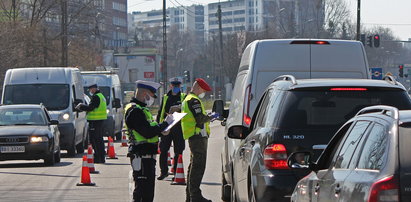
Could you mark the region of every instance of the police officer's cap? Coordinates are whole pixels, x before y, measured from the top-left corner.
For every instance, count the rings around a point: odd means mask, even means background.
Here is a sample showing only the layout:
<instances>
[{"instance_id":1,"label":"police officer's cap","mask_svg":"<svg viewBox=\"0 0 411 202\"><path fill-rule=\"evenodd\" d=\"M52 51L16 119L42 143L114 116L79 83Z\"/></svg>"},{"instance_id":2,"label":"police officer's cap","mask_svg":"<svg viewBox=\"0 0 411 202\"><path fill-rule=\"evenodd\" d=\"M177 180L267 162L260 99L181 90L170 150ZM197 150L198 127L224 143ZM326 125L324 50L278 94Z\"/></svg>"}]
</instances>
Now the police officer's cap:
<instances>
[{"instance_id":1,"label":"police officer's cap","mask_svg":"<svg viewBox=\"0 0 411 202\"><path fill-rule=\"evenodd\" d=\"M173 77L175 78L172 78L168 81L172 84L175 85L179 85L183 82L177 77Z\"/></svg>"},{"instance_id":2,"label":"police officer's cap","mask_svg":"<svg viewBox=\"0 0 411 202\"><path fill-rule=\"evenodd\" d=\"M139 81L136 81L137 88L142 88L150 90L154 95L154 98L157 98L156 91L157 93L157 89L162 85L160 84L155 82L149 81L137 80Z\"/></svg>"},{"instance_id":3,"label":"police officer's cap","mask_svg":"<svg viewBox=\"0 0 411 202\"><path fill-rule=\"evenodd\" d=\"M97 84L93 83L95 84L91 84L89 87L88 85L88 89L94 88L98 88Z\"/></svg>"}]
</instances>

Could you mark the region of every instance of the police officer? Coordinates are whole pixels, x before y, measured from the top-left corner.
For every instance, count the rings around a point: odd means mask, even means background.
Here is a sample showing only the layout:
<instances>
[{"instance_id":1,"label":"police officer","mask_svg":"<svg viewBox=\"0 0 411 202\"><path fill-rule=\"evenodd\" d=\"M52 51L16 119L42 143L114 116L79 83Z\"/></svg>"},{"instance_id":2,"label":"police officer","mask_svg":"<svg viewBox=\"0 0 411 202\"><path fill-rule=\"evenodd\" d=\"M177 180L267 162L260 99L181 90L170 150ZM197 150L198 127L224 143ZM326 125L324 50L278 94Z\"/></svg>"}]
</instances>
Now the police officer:
<instances>
[{"instance_id":1,"label":"police officer","mask_svg":"<svg viewBox=\"0 0 411 202\"><path fill-rule=\"evenodd\" d=\"M184 151L185 147L185 141L182 134L181 123L179 122L172 128L169 135L161 137L160 146L160 160L161 175L156 179L162 180L168 176L168 162L167 164L168 153L172 141L174 146L174 171L176 171L176 167L178 162L177 160L180 154ZM175 111L180 112L181 110L181 104L187 94L181 92L181 81L177 78L171 78L170 81L170 91L162 97L163 99L159 109L157 118L157 122L162 122L166 116L167 112L171 114Z\"/></svg>"},{"instance_id":2,"label":"police officer","mask_svg":"<svg viewBox=\"0 0 411 202\"><path fill-rule=\"evenodd\" d=\"M130 159L133 171L133 176L135 183L135 188L133 194L133 200L140 202L148 202L153 201L155 184L155 167L159 136L163 135L167 135L167 133L162 131L172 122L172 116L167 116L164 123L159 124L155 122L148 108L154 103L154 98L158 98L155 93L161 84L148 81L137 81L137 89L134 97L125 109L125 117L130 143L128 156Z\"/></svg>"},{"instance_id":3,"label":"police officer","mask_svg":"<svg viewBox=\"0 0 411 202\"><path fill-rule=\"evenodd\" d=\"M106 100L104 96L98 88L97 84L93 84L88 87L88 90L91 96L91 100L88 105L81 103L75 107L76 109L82 111L87 111L87 118L89 125L89 135L90 141L95 152L94 155L94 163L105 163L105 148L103 138L103 124L107 117L107 109Z\"/></svg>"},{"instance_id":4,"label":"police officer","mask_svg":"<svg viewBox=\"0 0 411 202\"><path fill-rule=\"evenodd\" d=\"M186 202L209 202L212 200L205 199L201 193L200 186L204 173L206 165L207 149L208 139L210 132L209 122L215 118L214 116L208 116L205 111L204 105L200 99L204 97L206 92L211 90L210 86L202 79L198 78L194 83L191 92L187 95L182 104L182 112L187 114L182 120L183 137L187 140L188 139L190 150L191 150L190 163L188 170L186 193Z\"/></svg>"}]
</instances>

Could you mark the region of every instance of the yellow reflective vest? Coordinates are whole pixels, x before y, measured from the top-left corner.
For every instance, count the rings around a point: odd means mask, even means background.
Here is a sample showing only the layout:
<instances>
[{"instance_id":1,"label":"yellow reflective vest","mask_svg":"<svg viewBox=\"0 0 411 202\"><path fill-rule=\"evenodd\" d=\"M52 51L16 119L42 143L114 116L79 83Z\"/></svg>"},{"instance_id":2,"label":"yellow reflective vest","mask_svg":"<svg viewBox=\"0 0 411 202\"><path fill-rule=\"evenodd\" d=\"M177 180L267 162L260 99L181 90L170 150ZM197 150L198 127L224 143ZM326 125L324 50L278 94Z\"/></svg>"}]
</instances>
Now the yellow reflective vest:
<instances>
[{"instance_id":1,"label":"yellow reflective vest","mask_svg":"<svg viewBox=\"0 0 411 202\"><path fill-rule=\"evenodd\" d=\"M165 113L165 107L168 99L168 95L166 93L163 97L163 101L160 117L160 123L164 121ZM185 93L180 93L180 98L182 103L186 95Z\"/></svg>"},{"instance_id":2,"label":"yellow reflective vest","mask_svg":"<svg viewBox=\"0 0 411 202\"><path fill-rule=\"evenodd\" d=\"M126 128L128 132L127 134L130 140L134 140L136 144L152 143L156 143L159 141L159 137L157 136L148 139L143 136L136 131L128 128L127 124L125 124L125 128ZM133 103L128 103L125 108L125 112L126 112L132 107L134 107L139 109L143 111L146 117L146 119L150 124L150 126L154 126L158 125L158 123L154 121L153 117L148 108L146 107L141 107L140 105ZM132 136L130 135L131 133L132 135Z\"/></svg>"},{"instance_id":3,"label":"yellow reflective vest","mask_svg":"<svg viewBox=\"0 0 411 202\"><path fill-rule=\"evenodd\" d=\"M196 126L196 122L195 118L193 114L189 108L188 103L191 99L198 99L200 102L203 114L206 115L205 109L203 104L201 100L194 94L191 93L187 95L182 104L182 112L188 114L183 117L183 118L181 122L183 132L183 136L185 140L186 140L193 136L194 135L200 135L202 129L197 127ZM206 135L210 135L210 131L209 122L208 122L204 124L204 128L208 134Z\"/></svg>"},{"instance_id":4,"label":"yellow reflective vest","mask_svg":"<svg viewBox=\"0 0 411 202\"><path fill-rule=\"evenodd\" d=\"M96 96L98 96L100 100L100 103L98 107L91 111L87 113L87 120L106 120L107 118L107 107L106 100L103 94L101 93L97 93Z\"/></svg>"}]
</instances>

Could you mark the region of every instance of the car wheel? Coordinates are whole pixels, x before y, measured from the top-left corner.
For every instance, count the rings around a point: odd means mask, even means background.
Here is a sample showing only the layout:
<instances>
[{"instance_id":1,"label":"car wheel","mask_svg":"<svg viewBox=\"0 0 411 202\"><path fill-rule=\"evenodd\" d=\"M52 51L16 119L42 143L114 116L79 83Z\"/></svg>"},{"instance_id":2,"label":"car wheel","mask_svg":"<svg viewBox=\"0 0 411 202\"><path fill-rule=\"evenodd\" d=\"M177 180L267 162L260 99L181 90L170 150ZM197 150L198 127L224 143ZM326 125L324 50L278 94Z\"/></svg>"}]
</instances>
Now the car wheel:
<instances>
[{"instance_id":1,"label":"car wheel","mask_svg":"<svg viewBox=\"0 0 411 202\"><path fill-rule=\"evenodd\" d=\"M230 201L230 197L231 193L229 192L232 192L228 189L230 188L227 184L227 182L224 176L224 173L222 168L222 181L221 192L222 194L221 199L224 201Z\"/></svg>"},{"instance_id":2,"label":"car wheel","mask_svg":"<svg viewBox=\"0 0 411 202\"><path fill-rule=\"evenodd\" d=\"M72 142L68 148L67 151L67 155L70 157L74 157L76 153L75 137L74 137Z\"/></svg>"},{"instance_id":3,"label":"car wheel","mask_svg":"<svg viewBox=\"0 0 411 202\"><path fill-rule=\"evenodd\" d=\"M116 136L116 140L121 142L122 140L122 134L123 133L119 132L114 136Z\"/></svg>"},{"instance_id":4,"label":"car wheel","mask_svg":"<svg viewBox=\"0 0 411 202\"><path fill-rule=\"evenodd\" d=\"M61 154L60 147L59 147L57 152L55 154L55 162L57 163L61 162Z\"/></svg>"},{"instance_id":5,"label":"car wheel","mask_svg":"<svg viewBox=\"0 0 411 202\"><path fill-rule=\"evenodd\" d=\"M48 154L47 156L44 160L45 167L46 166L53 166L55 163L55 156L54 152L50 152L49 156Z\"/></svg>"},{"instance_id":6,"label":"car wheel","mask_svg":"<svg viewBox=\"0 0 411 202\"><path fill-rule=\"evenodd\" d=\"M236 192L234 186L233 182L232 181L231 190L231 194L230 199L231 197L231 202L237 202Z\"/></svg>"},{"instance_id":7,"label":"car wheel","mask_svg":"<svg viewBox=\"0 0 411 202\"><path fill-rule=\"evenodd\" d=\"M249 173L248 180L248 198L249 200L247 201L252 202L256 202L256 199L254 187L252 181L251 176Z\"/></svg>"}]
</instances>

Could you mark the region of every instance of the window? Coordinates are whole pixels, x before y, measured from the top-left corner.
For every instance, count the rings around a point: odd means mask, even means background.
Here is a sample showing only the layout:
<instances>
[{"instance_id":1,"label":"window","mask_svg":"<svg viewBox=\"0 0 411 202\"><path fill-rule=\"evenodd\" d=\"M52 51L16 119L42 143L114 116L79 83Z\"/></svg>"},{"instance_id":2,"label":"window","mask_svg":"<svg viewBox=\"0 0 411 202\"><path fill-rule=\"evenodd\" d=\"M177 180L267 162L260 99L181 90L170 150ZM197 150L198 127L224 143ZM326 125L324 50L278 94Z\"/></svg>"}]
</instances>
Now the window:
<instances>
[{"instance_id":1,"label":"window","mask_svg":"<svg viewBox=\"0 0 411 202\"><path fill-rule=\"evenodd\" d=\"M259 108L258 114L256 118L256 122L254 127L252 128L264 127L265 122L267 113L265 113L269 110L267 110L268 104L272 95L272 90L268 90L270 91L267 91L263 101L262 102Z\"/></svg>"},{"instance_id":2,"label":"window","mask_svg":"<svg viewBox=\"0 0 411 202\"><path fill-rule=\"evenodd\" d=\"M365 142L365 144L361 152L359 152L361 155L358 164L357 168L362 169L366 169L379 170L383 166L387 156L387 141L388 143L387 132L382 124L375 124L371 130Z\"/></svg>"},{"instance_id":3,"label":"window","mask_svg":"<svg viewBox=\"0 0 411 202\"><path fill-rule=\"evenodd\" d=\"M276 119L280 106L283 96L282 96L283 94L279 91L273 91L271 97L272 98L270 101L268 105L265 109L268 113L266 113L266 116L265 127L270 127L274 126L274 121L275 123Z\"/></svg>"},{"instance_id":4,"label":"window","mask_svg":"<svg viewBox=\"0 0 411 202\"><path fill-rule=\"evenodd\" d=\"M370 123L367 121L358 121L354 126L347 136L343 144L335 161L335 163L334 167L337 168L348 168L351 158L353 155L355 150L361 139L363 135L367 129Z\"/></svg>"}]
</instances>

